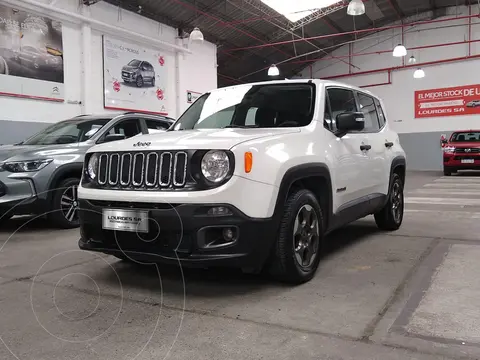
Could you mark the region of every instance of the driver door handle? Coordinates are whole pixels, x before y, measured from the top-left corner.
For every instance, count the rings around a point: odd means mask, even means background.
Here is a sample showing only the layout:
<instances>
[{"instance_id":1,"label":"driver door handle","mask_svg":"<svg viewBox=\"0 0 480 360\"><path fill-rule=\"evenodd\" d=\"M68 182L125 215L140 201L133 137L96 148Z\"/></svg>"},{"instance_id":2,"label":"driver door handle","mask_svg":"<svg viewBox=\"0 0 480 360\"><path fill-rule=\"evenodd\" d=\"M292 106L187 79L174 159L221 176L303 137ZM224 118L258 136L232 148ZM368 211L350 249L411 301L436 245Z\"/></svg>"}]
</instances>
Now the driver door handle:
<instances>
[{"instance_id":1,"label":"driver door handle","mask_svg":"<svg viewBox=\"0 0 480 360\"><path fill-rule=\"evenodd\" d=\"M361 145L360 148L361 151L367 151L371 149L371 145Z\"/></svg>"},{"instance_id":2,"label":"driver door handle","mask_svg":"<svg viewBox=\"0 0 480 360\"><path fill-rule=\"evenodd\" d=\"M393 142L385 142L385 146L388 148L392 147L394 144Z\"/></svg>"}]
</instances>

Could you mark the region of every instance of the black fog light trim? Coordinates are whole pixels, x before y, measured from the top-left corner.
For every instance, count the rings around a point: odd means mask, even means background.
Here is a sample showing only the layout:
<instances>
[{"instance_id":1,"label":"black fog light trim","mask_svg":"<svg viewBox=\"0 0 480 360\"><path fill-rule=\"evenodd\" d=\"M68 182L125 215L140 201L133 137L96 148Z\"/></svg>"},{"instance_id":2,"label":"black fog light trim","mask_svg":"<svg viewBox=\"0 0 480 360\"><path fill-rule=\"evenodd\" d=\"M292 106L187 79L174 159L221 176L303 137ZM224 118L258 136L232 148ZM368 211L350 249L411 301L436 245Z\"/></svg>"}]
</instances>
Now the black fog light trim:
<instances>
[{"instance_id":1,"label":"black fog light trim","mask_svg":"<svg viewBox=\"0 0 480 360\"><path fill-rule=\"evenodd\" d=\"M220 226L211 226L205 227L199 230L197 234L197 244L200 249L207 250L212 250L232 246L238 241L240 233L238 226L228 225L224 225ZM226 235L232 235L230 237Z\"/></svg>"}]
</instances>

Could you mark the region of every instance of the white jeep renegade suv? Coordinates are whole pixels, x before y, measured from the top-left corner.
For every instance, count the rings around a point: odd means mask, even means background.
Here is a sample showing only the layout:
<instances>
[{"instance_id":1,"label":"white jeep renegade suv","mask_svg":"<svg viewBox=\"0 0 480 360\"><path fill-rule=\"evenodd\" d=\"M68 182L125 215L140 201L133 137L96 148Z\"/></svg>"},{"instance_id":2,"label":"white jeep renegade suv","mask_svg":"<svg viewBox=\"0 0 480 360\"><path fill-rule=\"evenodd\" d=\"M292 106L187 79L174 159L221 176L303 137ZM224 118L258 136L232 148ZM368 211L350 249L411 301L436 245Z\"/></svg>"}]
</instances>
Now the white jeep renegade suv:
<instances>
[{"instance_id":1,"label":"white jeep renegade suv","mask_svg":"<svg viewBox=\"0 0 480 360\"><path fill-rule=\"evenodd\" d=\"M389 128L382 102L369 92L346 85L322 80L294 80L257 83L218 89L203 95L185 112L168 132L97 146L90 149L86 157L82 182L79 189L81 233L80 248L114 255L120 258L151 262L178 262L205 267L215 265L240 267L251 272L265 268L282 280L294 283L302 283L312 278L319 264L325 234L357 219L374 214L377 225L384 230L398 230L403 218L403 193L406 159L397 134Z\"/></svg>"}]
</instances>

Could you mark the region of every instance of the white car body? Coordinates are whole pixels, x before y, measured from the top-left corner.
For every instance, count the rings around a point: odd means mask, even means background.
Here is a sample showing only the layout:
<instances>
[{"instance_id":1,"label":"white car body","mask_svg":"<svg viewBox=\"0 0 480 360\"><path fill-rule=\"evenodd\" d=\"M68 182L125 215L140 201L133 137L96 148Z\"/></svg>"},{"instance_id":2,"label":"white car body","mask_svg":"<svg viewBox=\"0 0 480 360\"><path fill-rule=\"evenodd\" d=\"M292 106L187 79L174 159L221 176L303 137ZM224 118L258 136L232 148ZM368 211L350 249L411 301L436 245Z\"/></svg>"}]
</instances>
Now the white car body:
<instances>
[{"instance_id":1,"label":"white car body","mask_svg":"<svg viewBox=\"0 0 480 360\"><path fill-rule=\"evenodd\" d=\"M168 203L173 204L230 204L248 217L256 219L273 219L279 210L278 206L284 202L285 182L288 177L296 172L306 173L314 171L327 174L329 178L322 186L331 199L325 201L326 232L367 214L350 214L352 209L372 198L387 199L394 168L399 167L400 175L405 174L405 153L400 145L398 136L386 120L383 127L374 132L350 132L341 136L325 128L324 121L326 89L333 88L349 89L376 98L385 110L382 102L371 93L348 85L322 80L298 80L260 83L252 85L291 84L314 84L315 94L313 120L305 127L196 129L192 130L170 131L160 134L141 136L135 139L100 145L90 149L89 153L105 153L145 151L206 150L231 150L235 159L235 166L230 180L218 187L201 191L127 191L79 187L79 198L88 201L117 201L148 204ZM246 152L252 153L253 163L250 173L245 171L244 157ZM334 221L342 212L346 213L345 221ZM370 150L362 151L361 146L370 146ZM211 93L225 91L219 88ZM140 150L137 142L143 142Z\"/></svg>"}]
</instances>

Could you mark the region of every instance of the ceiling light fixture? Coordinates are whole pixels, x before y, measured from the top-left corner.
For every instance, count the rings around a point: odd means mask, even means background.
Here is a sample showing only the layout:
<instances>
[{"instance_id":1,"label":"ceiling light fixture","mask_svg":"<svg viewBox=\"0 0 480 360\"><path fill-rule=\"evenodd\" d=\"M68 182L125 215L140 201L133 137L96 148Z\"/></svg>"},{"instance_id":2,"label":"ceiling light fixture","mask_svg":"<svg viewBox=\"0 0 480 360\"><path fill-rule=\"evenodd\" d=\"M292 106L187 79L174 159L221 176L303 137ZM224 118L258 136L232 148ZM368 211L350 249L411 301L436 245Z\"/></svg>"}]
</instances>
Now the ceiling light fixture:
<instances>
[{"instance_id":1,"label":"ceiling light fixture","mask_svg":"<svg viewBox=\"0 0 480 360\"><path fill-rule=\"evenodd\" d=\"M418 61L416 59L413 55L409 58L408 63L410 64L414 64Z\"/></svg>"},{"instance_id":2,"label":"ceiling light fixture","mask_svg":"<svg viewBox=\"0 0 480 360\"><path fill-rule=\"evenodd\" d=\"M204 40L204 36L203 34L198 27L195 27L190 34L189 39L191 41L203 42Z\"/></svg>"},{"instance_id":3,"label":"ceiling light fixture","mask_svg":"<svg viewBox=\"0 0 480 360\"><path fill-rule=\"evenodd\" d=\"M352 16L356 16L365 14L365 6L362 0L351 0L347 8L347 14Z\"/></svg>"},{"instance_id":4,"label":"ceiling light fixture","mask_svg":"<svg viewBox=\"0 0 480 360\"><path fill-rule=\"evenodd\" d=\"M268 70L268 76L279 76L280 74L278 67L274 64L272 64Z\"/></svg>"},{"instance_id":5,"label":"ceiling light fixture","mask_svg":"<svg viewBox=\"0 0 480 360\"><path fill-rule=\"evenodd\" d=\"M423 69L419 68L414 72L413 77L416 79L420 79L425 77L425 73Z\"/></svg>"},{"instance_id":6,"label":"ceiling light fixture","mask_svg":"<svg viewBox=\"0 0 480 360\"><path fill-rule=\"evenodd\" d=\"M398 44L394 49L393 52L393 56L396 57L403 57L407 55L407 49L402 44Z\"/></svg>"}]
</instances>

